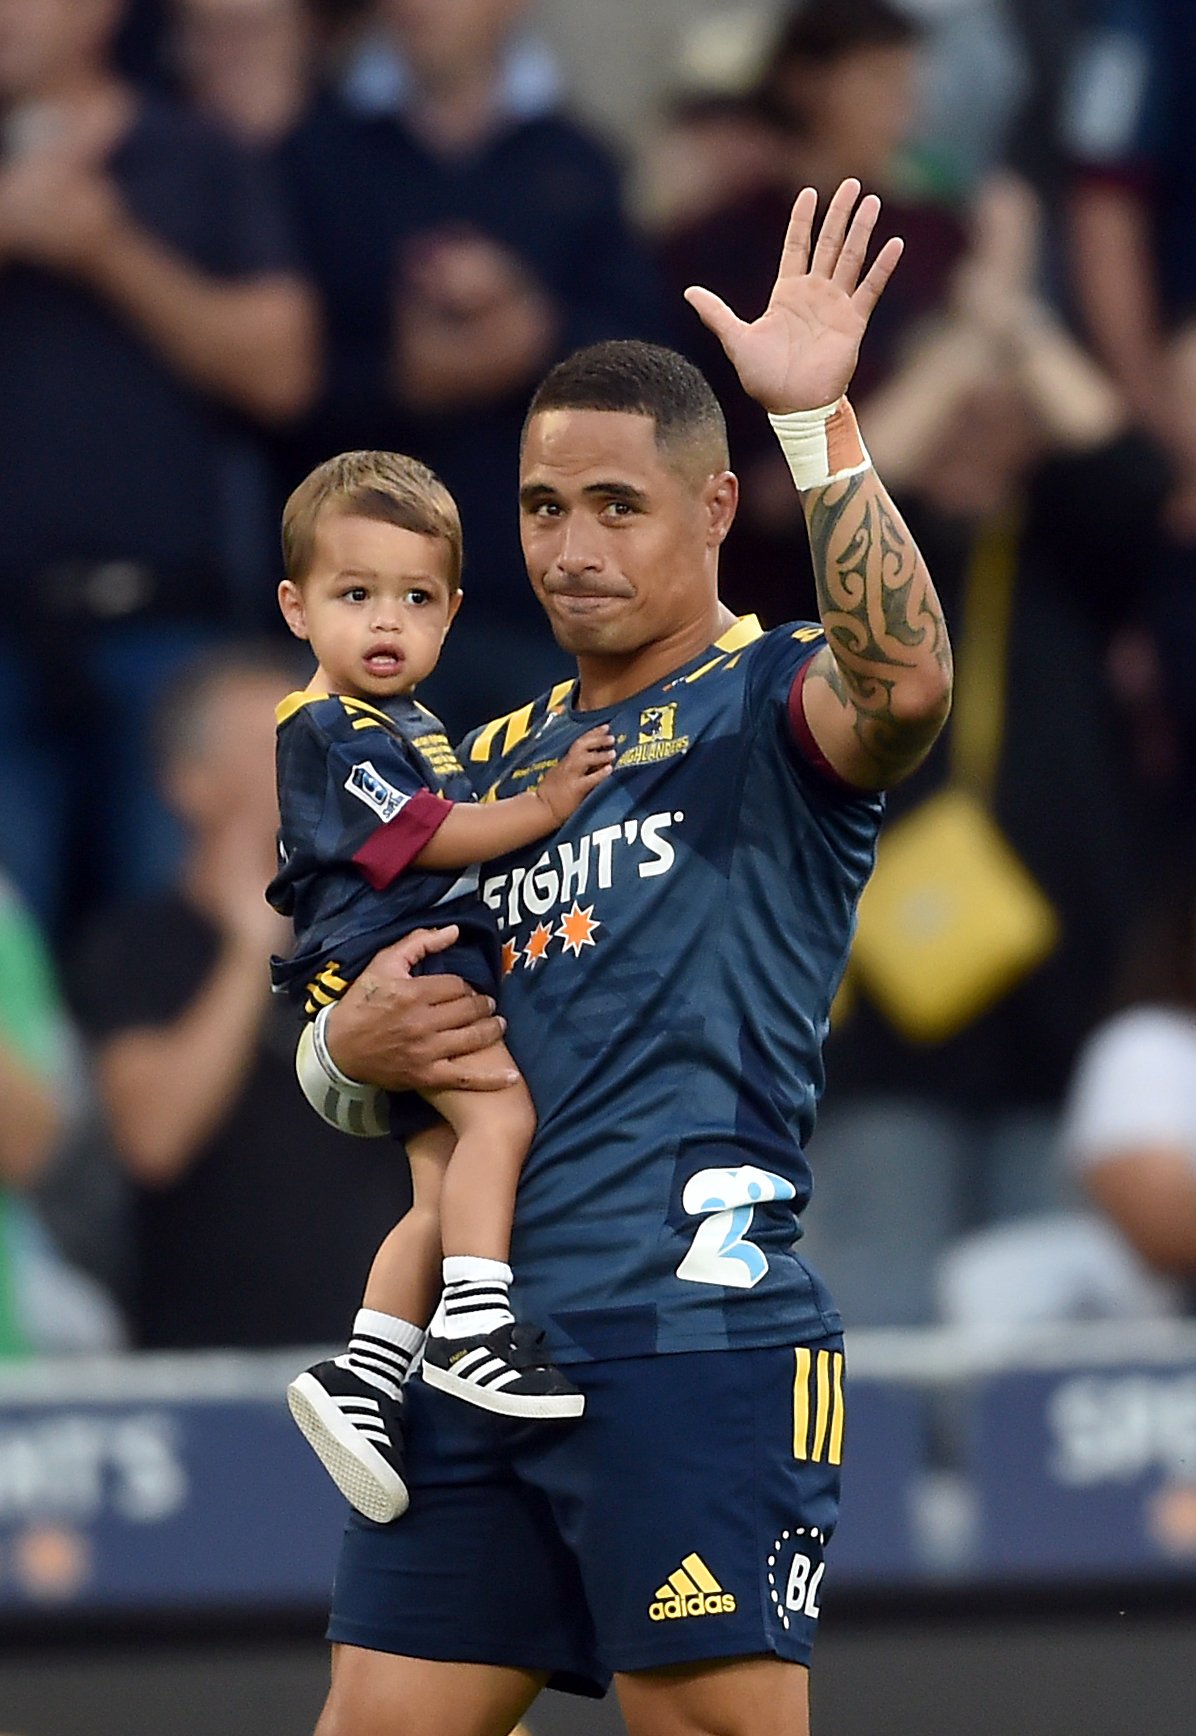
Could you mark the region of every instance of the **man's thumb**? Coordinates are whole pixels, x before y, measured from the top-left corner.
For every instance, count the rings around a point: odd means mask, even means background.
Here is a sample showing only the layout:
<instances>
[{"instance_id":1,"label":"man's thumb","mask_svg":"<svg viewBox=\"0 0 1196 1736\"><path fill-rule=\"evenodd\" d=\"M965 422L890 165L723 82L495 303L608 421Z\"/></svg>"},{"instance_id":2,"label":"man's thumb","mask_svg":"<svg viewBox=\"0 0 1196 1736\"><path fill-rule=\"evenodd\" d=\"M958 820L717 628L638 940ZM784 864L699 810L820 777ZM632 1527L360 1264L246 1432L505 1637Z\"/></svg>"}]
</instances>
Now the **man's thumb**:
<instances>
[{"instance_id":1,"label":"man's thumb","mask_svg":"<svg viewBox=\"0 0 1196 1736\"><path fill-rule=\"evenodd\" d=\"M684 291L684 298L728 351L742 323L728 305L712 291L698 286L691 286Z\"/></svg>"},{"instance_id":2,"label":"man's thumb","mask_svg":"<svg viewBox=\"0 0 1196 1736\"><path fill-rule=\"evenodd\" d=\"M442 952L455 943L459 937L459 928L454 924L441 928L415 930L376 954L375 963L384 960L401 975L410 975L415 966L430 954Z\"/></svg>"}]
</instances>

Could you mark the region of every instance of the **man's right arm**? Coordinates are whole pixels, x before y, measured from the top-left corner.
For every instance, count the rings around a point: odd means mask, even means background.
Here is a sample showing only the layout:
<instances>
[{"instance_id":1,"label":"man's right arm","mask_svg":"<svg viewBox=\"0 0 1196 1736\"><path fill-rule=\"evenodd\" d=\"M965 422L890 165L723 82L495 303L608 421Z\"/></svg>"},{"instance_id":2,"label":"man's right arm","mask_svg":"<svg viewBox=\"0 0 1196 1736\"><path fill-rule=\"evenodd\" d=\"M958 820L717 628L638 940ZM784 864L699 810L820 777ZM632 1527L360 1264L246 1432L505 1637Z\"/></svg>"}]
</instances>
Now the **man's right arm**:
<instances>
[{"instance_id":1,"label":"man's right arm","mask_svg":"<svg viewBox=\"0 0 1196 1736\"><path fill-rule=\"evenodd\" d=\"M443 950L457 940L458 930L418 930L379 952L325 1017L324 1034L328 1055L337 1069L351 1079L393 1091L458 1089L501 1090L514 1083L519 1076L507 1058L493 1053L505 1033L506 1021L497 1015L493 1000L452 975L412 976L413 967L428 954Z\"/></svg>"}]
</instances>

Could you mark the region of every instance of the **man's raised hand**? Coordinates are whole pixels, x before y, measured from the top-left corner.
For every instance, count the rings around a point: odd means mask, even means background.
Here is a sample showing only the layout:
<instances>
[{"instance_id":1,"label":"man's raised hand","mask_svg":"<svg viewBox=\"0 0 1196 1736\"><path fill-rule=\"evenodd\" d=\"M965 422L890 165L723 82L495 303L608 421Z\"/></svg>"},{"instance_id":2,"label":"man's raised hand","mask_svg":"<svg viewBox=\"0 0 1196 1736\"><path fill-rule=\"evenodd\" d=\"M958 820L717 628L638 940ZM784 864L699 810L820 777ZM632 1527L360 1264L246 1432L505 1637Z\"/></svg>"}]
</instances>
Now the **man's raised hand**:
<instances>
[{"instance_id":1,"label":"man's raised hand","mask_svg":"<svg viewBox=\"0 0 1196 1736\"><path fill-rule=\"evenodd\" d=\"M870 194L860 199L861 183L851 178L842 182L831 201L810 257L818 194L814 188L803 188L794 203L776 280L766 312L754 322L744 322L714 293L698 286L686 289L685 298L722 344L746 392L774 414L813 409L833 403L846 391L855 369L861 340L872 312L901 255L904 243L895 237L886 242L862 278L867 250L880 210L880 199Z\"/></svg>"}]
</instances>

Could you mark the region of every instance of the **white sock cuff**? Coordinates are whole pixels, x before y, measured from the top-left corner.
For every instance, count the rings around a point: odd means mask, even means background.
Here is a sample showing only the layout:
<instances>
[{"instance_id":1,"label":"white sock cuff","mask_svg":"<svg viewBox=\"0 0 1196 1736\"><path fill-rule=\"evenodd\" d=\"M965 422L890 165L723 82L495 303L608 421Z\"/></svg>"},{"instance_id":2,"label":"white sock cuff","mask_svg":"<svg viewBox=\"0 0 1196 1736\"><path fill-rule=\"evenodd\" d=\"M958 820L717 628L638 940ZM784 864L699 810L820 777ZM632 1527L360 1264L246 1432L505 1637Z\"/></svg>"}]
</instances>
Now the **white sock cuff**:
<instances>
[{"instance_id":1,"label":"white sock cuff","mask_svg":"<svg viewBox=\"0 0 1196 1736\"><path fill-rule=\"evenodd\" d=\"M816 409L769 416L769 420L778 439L797 488L801 491L824 486L870 468L871 460L860 435L855 415L847 399L843 397L830 404Z\"/></svg>"},{"instance_id":2,"label":"white sock cuff","mask_svg":"<svg viewBox=\"0 0 1196 1736\"><path fill-rule=\"evenodd\" d=\"M357 1312L352 1329L352 1336L363 1335L382 1340L413 1355L418 1351L424 1340L425 1329L403 1319L374 1309L362 1308Z\"/></svg>"},{"instance_id":3,"label":"white sock cuff","mask_svg":"<svg viewBox=\"0 0 1196 1736\"><path fill-rule=\"evenodd\" d=\"M511 1268L504 1262L473 1256L449 1256L443 1260L443 1279L446 1286L455 1283L488 1281L509 1285L514 1280Z\"/></svg>"}]
</instances>

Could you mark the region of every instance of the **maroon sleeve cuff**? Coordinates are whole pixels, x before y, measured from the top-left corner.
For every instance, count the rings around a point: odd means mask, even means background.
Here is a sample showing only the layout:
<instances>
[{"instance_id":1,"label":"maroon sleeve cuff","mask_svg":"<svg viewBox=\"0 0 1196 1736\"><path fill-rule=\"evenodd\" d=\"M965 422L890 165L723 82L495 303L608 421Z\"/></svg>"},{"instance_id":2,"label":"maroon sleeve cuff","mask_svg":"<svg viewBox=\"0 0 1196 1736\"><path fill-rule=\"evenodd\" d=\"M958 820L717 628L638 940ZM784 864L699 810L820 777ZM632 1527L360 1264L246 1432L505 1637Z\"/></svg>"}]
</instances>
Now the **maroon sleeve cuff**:
<instances>
[{"instance_id":1,"label":"maroon sleeve cuff","mask_svg":"<svg viewBox=\"0 0 1196 1736\"><path fill-rule=\"evenodd\" d=\"M839 775L822 752L811 730L805 714L802 694L806 678L814 660L811 655L802 663L793 680L787 702L787 716L791 741L806 762L826 780L841 792L858 795L862 792Z\"/></svg>"},{"instance_id":2,"label":"maroon sleeve cuff","mask_svg":"<svg viewBox=\"0 0 1196 1736\"><path fill-rule=\"evenodd\" d=\"M419 791L410 798L392 819L377 827L352 858L375 890L383 891L401 874L435 834L453 809L454 803L428 791Z\"/></svg>"}]
</instances>

